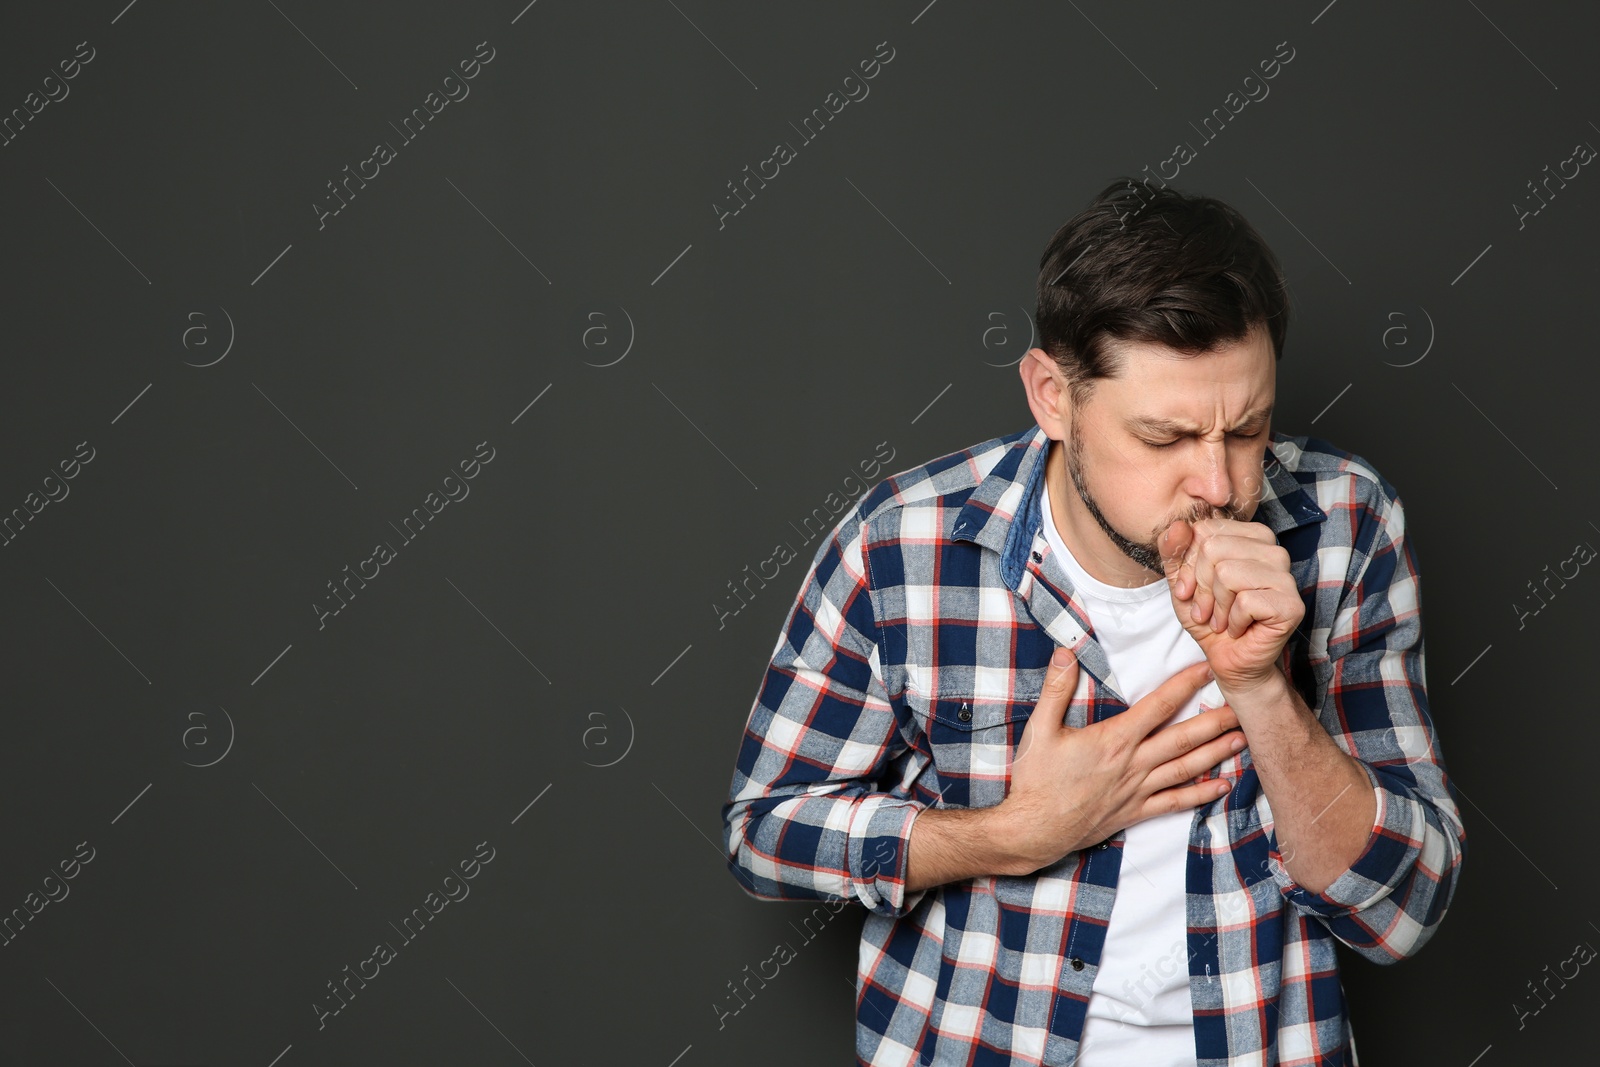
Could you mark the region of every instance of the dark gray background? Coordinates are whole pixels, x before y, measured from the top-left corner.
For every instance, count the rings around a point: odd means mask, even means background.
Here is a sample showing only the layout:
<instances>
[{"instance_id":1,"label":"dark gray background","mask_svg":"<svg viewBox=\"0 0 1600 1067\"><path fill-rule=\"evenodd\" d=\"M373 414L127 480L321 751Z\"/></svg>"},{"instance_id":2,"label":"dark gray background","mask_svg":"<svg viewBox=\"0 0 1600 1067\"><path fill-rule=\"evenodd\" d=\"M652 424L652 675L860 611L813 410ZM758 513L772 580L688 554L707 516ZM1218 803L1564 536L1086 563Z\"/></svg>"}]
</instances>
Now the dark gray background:
<instances>
[{"instance_id":1,"label":"dark gray background","mask_svg":"<svg viewBox=\"0 0 1600 1067\"><path fill-rule=\"evenodd\" d=\"M719 819L743 722L813 549L793 531L886 440L894 472L1032 423L1017 376L1044 241L1112 177L1156 167L1181 140L1200 150L1172 184L1234 203L1283 258L1295 301L1273 428L1322 437L1368 458L1403 493L1422 573L1432 709L1469 830L1469 854L1449 918L1418 958L1384 969L1347 954L1343 970L1364 1065L1540 1063L1587 1048L1600 982L1586 970L1519 1029L1515 1004L1596 928L1591 583L1584 573L1519 628L1516 604L1583 541L1600 544L1590 426L1599 179L1586 169L1520 229L1515 204L1579 142L1599 143L1593 19L1574 5L972 3L355 3L100 1L9 6L0 20L0 114L10 114L84 40L96 56L0 153L5 320L0 515L19 507L84 440L96 455L0 554L6 623L0 914L10 914L84 841L95 856L0 952L0 1062L21 1064L850 1063L858 907L844 912L720 1029L714 1004L813 908L751 900L722 866ZM390 530L485 440L496 457L411 545ZM411 144L391 129L484 40L496 56ZM791 129L885 40L895 56L812 144ZM391 932L482 841L496 854L412 944ZM1196 125L1286 40L1294 60L1208 145ZM320 1030L312 1004L384 939L401 946L380 975ZM321 630L312 604L385 538L399 555ZM320 231L313 205L383 139L398 157ZM716 603L785 538L802 556L721 628ZM713 206L782 139L799 155L723 229Z\"/></svg>"}]
</instances>

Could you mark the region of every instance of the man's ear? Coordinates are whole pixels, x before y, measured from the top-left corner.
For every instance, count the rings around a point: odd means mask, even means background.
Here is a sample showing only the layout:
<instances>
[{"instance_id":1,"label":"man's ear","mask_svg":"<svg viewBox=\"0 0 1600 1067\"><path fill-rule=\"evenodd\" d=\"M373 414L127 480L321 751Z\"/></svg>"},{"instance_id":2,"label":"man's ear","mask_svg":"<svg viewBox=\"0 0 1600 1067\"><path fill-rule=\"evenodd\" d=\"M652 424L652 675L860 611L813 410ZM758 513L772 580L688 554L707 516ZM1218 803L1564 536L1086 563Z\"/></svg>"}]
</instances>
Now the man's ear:
<instances>
[{"instance_id":1,"label":"man's ear","mask_svg":"<svg viewBox=\"0 0 1600 1067\"><path fill-rule=\"evenodd\" d=\"M1031 348L1017 364L1029 407L1036 421L1040 426L1052 431L1051 436L1055 438L1057 430L1063 430L1070 425L1070 405L1068 397L1062 386L1060 372L1056 363L1042 348Z\"/></svg>"}]
</instances>

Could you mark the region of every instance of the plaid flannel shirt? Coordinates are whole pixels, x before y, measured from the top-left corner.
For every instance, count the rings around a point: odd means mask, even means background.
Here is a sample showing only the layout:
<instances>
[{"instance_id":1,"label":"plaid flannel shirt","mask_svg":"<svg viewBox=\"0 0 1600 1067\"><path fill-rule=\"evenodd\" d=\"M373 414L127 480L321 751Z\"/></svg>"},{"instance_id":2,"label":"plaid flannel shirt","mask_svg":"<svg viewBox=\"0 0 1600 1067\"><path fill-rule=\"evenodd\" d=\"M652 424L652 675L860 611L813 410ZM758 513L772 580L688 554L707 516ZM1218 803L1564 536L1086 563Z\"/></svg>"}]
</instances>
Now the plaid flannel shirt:
<instances>
[{"instance_id":1,"label":"plaid flannel shirt","mask_svg":"<svg viewBox=\"0 0 1600 1067\"><path fill-rule=\"evenodd\" d=\"M864 493L819 546L780 634L744 730L722 818L729 867L747 893L760 899L858 901L866 907L857 964L856 1060L873 1067L919 1064L1071 1064L1076 1056L1118 881L1124 831L1027 876L982 876L906 892L907 843L914 818L926 808L992 807L1007 793L1010 762L1057 645L1073 648L1081 670L1066 722L1079 728L1127 709L1089 619L1043 533L1039 499L1048 439L1037 424L888 477ZM1282 864L1270 809L1247 748L1217 768L1237 783L1228 795L1194 809L1186 862L1188 966L1198 1067L1357 1064L1334 941L1379 964L1405 959L1428 942L1447 912L1465 852L1465 832L1427 709L1417 561L1396 491L1367 461L1319 439L1273 432L1262 456L1265 484L1255 515L1288 551L1307 613L1283 654L1283 670L1339 747L1360 761L1377 799L1374 826L1360 856L1320 893L1298 886Z\"/></svg>"}]
</instances>

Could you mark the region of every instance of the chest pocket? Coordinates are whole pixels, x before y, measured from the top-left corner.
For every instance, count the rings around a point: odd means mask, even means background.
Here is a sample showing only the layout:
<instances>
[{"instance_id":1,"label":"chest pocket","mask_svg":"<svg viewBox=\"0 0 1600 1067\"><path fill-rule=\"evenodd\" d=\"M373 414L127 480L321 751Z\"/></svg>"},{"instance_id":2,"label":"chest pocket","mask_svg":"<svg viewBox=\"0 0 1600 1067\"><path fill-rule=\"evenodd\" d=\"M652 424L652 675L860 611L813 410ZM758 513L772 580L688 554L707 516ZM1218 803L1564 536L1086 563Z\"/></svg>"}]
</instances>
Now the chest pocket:
<instances>
[{"instance_id":1,"label":"chest pocket","mask_svg":"<svg viewBox=\"0 0 1600 1067\"><path fill-rule=\"evenodd\" d=\"M940 792L940 808L983 808L998 805L1008 793L1011 761L1037 699L1011 700L994 697L962 696L929 697L907 688L903 698L927 741Z\"/></svg>"}]
</instances>

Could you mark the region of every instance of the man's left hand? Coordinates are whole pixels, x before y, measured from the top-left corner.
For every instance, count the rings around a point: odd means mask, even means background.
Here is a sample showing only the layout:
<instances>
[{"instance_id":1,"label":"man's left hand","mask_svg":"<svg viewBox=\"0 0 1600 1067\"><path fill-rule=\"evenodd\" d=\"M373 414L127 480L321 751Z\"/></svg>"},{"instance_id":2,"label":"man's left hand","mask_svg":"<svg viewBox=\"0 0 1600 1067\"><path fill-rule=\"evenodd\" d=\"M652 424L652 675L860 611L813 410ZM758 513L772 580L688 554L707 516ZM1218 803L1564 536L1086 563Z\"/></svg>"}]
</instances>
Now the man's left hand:
<instances>
[{"instance_id":1,"label":"man's left hand","mask_svg":"<svg viewBox=\"0 0 1600 1067\"><path fill-rule=\"evenodd\" d=\"M1162 534L1158 543L1176 616L1203 651L1225 696L1243 693L1265 683L1277 671L1282 648L1304 617L1304 604L1290 569L1290 557L1265 524L1213 517L1193 523L1176 519Z\"/></svg>"}]
</instances>

